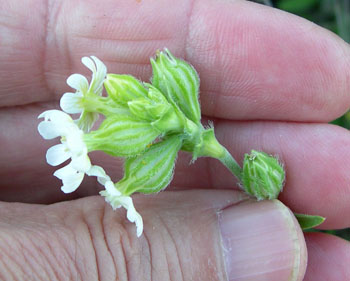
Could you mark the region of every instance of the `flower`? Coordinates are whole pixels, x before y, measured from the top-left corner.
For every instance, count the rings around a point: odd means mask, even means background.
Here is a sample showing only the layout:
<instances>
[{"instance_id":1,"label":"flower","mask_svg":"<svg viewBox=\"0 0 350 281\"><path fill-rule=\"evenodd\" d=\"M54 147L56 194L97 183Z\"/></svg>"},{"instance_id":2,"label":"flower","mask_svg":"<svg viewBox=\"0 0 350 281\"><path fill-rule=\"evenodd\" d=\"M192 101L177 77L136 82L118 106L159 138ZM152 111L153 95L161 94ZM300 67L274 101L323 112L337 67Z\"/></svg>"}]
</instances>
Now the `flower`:
<instances>
[{"instance_id":1,"label":"flower","mask_svg":"<svg viewBox=\"0 0 350 281\"><path fill-rule=\"evenodd\" d=\"M137 232L137 237L141 237L143 230L143 221L141 216L136 210L134 206L132 198L128 196L123 195L115 186L113 182L112 182L110 178L101 167L95 165L91 167L87 174L90 176L96 176L99 183L105 186L105 190L100 192L100 195L104 196L106 201L112 206L113 210L116 210L117 208L124 207L127 211L127 218L130 222L135 223Z\"/></svg>"},{"instance_id":2,"label":"flower","mask_svg":"<svg viewBox=\"0 0 350 281\"><path fill-rule=\"evenodd\" d=\"M87 98L92 95L102 96L103 84L106 76L107 70L106 66L95 56L91 56L91 58L87 57L83 57L81 61L88 68L92 71L92 78L89 86L88 80L81 74L73 74L67 78L67 84L71 87L76 90L76 93L67 92L63 95L60 101L60 105L63 111L72 114L81 113L80 117L77 121L78 126L85 132L89 131L99 116L97 112L91 112L85 108L82 102L84 98Z\"/></svg>"},{"instance_id":3,"label":"flower","mask_svg":"<svg viewBox=\"0 0 350 281\"><path fill-rule=\"evenodd\" d=\"M38 118L44 118L44 121L40 122L38 126L38 131L44 139L52 139L61 136L61 144L54 145L53 147L49 148L46 154L47 163L53 166L59 165L71 158L71 162L66 166L57 170L53 175L62 180L63 184L61 190L65 193L69 193L75 191L81 183L84 177L85 173L87 173L91 167L91 163L87 154L88 152L86 144L84 142L83 137L84 133L77 126L69 115L59 110L49 110L40 114Z\"/></svg>"}]
</instances>

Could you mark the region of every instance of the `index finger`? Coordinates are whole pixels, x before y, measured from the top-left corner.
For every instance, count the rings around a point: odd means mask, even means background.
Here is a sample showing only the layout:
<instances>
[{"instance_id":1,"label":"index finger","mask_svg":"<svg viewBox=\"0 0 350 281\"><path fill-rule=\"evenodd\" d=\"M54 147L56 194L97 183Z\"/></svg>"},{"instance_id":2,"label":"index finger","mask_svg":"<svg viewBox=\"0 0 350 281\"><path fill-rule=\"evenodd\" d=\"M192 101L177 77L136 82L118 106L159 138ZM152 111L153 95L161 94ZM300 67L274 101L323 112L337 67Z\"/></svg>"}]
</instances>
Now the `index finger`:
<instances>
[{"instance_id":1,"label":"index finger","mask_svg":"<svg viewBox=\"0 0 350 281\"><path fill-rule=\"evenodd\" d=\"M97 1L27 1L21 4L1 0L1 19L6 14L7 22L0 27L3 43L0 47L0 106L6 106L42 102L59 98L68 88L65 84L66 77L73 72L81 72L83 68L78 60L85 55L96 55L106 62L110 72L132 74L147 81L151 74L149 59L157 49L167 47L176 55L184 58L195 66L201 76L201 101L203 113L209 116L232 119L260 119L306 121L330 121L343 113L350 106L350 48L340 38L308 21L278 10L244 1L216 1L210 0L198 1L182 0L173 5L171 0L153 1ZM34 18L27 13L29 6L36 9L41 17Z\"/></svg>"}]
</instances>

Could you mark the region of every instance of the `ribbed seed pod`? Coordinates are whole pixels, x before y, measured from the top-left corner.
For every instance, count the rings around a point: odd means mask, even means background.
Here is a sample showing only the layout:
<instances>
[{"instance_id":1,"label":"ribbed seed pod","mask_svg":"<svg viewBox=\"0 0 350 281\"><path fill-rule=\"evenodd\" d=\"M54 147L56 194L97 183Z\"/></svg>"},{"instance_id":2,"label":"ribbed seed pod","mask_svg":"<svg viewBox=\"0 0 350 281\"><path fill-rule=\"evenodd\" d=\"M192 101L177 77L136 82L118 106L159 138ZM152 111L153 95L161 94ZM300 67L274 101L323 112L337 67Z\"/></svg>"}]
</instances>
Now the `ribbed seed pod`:
<instances>
[{"instance_id":1,"label":"ribbed seed pod","mask_svg":"<svg viewBox=\"0 0 350 281\"><path fill-rule=\"evenodd\" d=\"M143 121L131 115L113 115L104 120L99 128L95 131L93 131L88 134L84 135L84 141L86 142L89 151L101 150L113 156L122 157L130 157L135 156L143 152L149 144L153 142L161 133L148 122L147 121Z\"/></svg>"},{"instance_id":2,"label":"ribbed seed pod","mask_svg":"<svg viewBox=\"0 0 350 281\"><path fill-rule=\"evenodd\" d=\"M151 62L153 71L152 84L156 87L170 100L174 101L188 118L197 124L200 122L201 115L199 101L198 102L199 94L199 78L197 73L193 67L188 63L175 57L166 48L165 51L158 53L155 59L151 59Z\"/></svg>"},{"instance_id":3,"label":"ribbed seed pod","mask_svg":"<svg viewBox=\"0 0 350 281\"><path fill-rule=\"evenodd\" d=\"M125 174L122 180L116 184L116 188L126 195L129 195L135 192L148 193L153 193L158 192L166 187L170 182L173 176L176 157L182 143L182 139L178 136L174 136L153 145L141 155L136 157L127 159L125 163Z\"/></svg>"},{"instance_id":4,"label":"ribbed seed pod","mask_svg":"<svg viewBox=\"0 0 350 281\"><path fill-rule=\"evenodd\" d=\"M243 173L242 177L243 187L246 192L251 195L255 196L258 200L269 199L273 199L277 198L283 186L285 178L285 174L284 170L282 166L275 157L269 155L263 152L252 150L250 155L245 154L243 165Z\"/></svg>"}]
</instances>

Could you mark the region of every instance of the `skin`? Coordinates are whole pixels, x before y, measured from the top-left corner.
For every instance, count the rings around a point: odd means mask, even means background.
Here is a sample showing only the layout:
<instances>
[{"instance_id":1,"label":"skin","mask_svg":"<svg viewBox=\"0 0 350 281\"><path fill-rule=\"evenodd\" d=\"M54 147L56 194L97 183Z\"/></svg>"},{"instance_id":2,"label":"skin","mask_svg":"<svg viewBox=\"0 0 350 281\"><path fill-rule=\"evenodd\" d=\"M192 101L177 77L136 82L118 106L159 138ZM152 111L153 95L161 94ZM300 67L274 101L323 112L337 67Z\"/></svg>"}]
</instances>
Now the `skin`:
<instances>
[{"instance_id":1,"label":"skin","mask_svg":"<svg viewBox=\"0 0 350 281\"><path fill-rule=\"evenodd\" d=\"M244 1L182 0L173 5L171 1L113 1L2 1L0 12L0 199L5 202L0 204L0 277L17 279L68 280L111 280L115 278L137 280L141 275L146 280L191 280L225 280L225 265L220 250L213 246L221 239L215 227L219 211L244 200L241 193L221 189L234 189L236 182L227 170L214 159L198 159L194 165L188 166L189 156L181 153L170 190L185 190L174 192L168 191L152 196L135 196L135 205L145 219L145 233L142 239L136 239L133 225L127 222L123 211L113 212L97 194L101 187L88 178L75 194L65 195L59 190L60 182L51 175L55 169L45 163L45 151L57 141L43 141L37 133L38 115L46 109L58 108L59 97L70 89L64 82L71 73L90 75L80 62L82 56L95 55L107 65L109 72L131 74L145 81L152 75L149 60L157 49L169 48L173 54L190 62L197 70L201 79L200 99L204 120L213 120L218 140L239 160L252 148L278 155L285 164L287 180L280 200L296 212L322 215L328 219L321 227L327 229L350 227L350 134L346 130L326 123L345 113L350 105L350 47L337 36L305 20L281 11ZM308 266L304 280L328 280L322 272L326 272L332 280L347 280L349 276L350 246L348 242L325 234L307 234ZM122 176L122 162L93 152L93 162L104 167L117 180ZM306 265L306 253L303 249L296 280L303 280L303 269ZM192 238L198 233L209 233L209 237ZM298 236L302 235L296 224L291 223ZM180 243L187 240L193 242L190 247ZM275 280L289 280L286 276Z\"/></svg>"}]
</instances>

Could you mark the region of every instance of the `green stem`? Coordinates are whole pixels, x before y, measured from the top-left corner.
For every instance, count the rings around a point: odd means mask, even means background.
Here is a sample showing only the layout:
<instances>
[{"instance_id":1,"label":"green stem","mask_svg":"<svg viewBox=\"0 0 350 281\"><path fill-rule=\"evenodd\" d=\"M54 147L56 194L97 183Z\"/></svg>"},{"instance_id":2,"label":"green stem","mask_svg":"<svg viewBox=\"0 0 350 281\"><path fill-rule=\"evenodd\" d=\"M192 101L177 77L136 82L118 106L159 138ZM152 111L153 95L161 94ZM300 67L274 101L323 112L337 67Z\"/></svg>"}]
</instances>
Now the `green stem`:
<instances>
[{"instance_id":1,"label":"green stem","mask_svg":"<svg viewBox=\"0 0 350 281\"><path fill-rule=\"evenodd\" d=\"M223 164L230 170L239 181L242 181L242 169L235 159L232 156L227 150L228 149L224 148L224 155L221 157L217 159L221 161L222 165Z\"/></svg>"},{"instance_id":2,"label":"green stem","mask_svg":"<svg viewBox=\"0 0 350 281\"><path fill-rule=\"evenodd\" d=\"M217 159L231 171L236 178L240 181L242 180L242 169L238 163L228 151L227 149L218 142L215 136L213 129L207 129L209 130L202 131L202 135L203 143L199 152L197 156L207 156L212 157Z\"/></svg>"}]
</instances>

